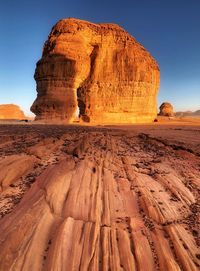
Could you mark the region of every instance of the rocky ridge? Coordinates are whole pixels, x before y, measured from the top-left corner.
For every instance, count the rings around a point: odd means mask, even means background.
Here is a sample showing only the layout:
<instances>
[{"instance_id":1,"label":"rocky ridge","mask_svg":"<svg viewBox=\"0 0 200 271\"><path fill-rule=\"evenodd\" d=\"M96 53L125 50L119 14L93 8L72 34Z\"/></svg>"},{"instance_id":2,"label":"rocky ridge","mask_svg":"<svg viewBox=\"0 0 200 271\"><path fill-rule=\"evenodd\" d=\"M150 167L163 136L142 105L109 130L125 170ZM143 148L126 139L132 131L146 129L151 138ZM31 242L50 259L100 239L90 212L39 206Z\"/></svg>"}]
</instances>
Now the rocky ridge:
<instances>
[{"instance_id":1,"label":"rocky ridge","mask_svg":"<svg viewBox=\"0 0 200 271\"><path fill-rule=\"evenodd\" d=\"M180 111L175 113L176 116L185 117L183 116L194 117L200 117L200 110L197 110L193 112L191 111Z\"/></svg>"}]
</instances>

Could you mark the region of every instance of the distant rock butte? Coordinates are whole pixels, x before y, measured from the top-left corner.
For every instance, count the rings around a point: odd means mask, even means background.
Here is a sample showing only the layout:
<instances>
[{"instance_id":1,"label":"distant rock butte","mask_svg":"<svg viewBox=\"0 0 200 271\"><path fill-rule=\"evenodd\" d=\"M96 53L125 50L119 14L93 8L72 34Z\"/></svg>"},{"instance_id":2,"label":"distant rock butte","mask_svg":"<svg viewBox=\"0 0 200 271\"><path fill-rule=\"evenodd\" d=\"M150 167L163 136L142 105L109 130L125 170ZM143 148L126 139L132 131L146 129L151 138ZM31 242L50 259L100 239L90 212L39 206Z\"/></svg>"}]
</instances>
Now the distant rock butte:
<instances>
[{"instance_id":1,"label":"distant rock butte","mask_svg":"<svg viewBox=\"0 0 200 271\"><path fill-rule=\"evenodd\" d=\"M26 117L23 112L18 105L12 104L1 104L0 107L0 119L25 119Z\"/></svg>"},{"instance_id":2,"label":"distant rock butte","mask_svg":"<svg viewBox=\"0 0 200 271\"><path fill-rule=\"evenodd\" d=\"M62 19L53 28L47 40L44 45L42 57L38 62L34 76L37 84L37 97L30 110L36 114L36 120L63 120L66 122L73 122L76 118L78 106L80 113L80 119L87 122L98 123L119 123L150 122L155 118L157 111L157 96L159 85L159 67L155 60L151 57L150 53L122 28L115 24L94 24L89 22L76 19Z\"/></svg>"},{"instance_id":3,"label":"distant rock butte","mask_svg":"<svg viewBox=\"0 0 200 271\"><path fill-rule=\"evenodd\" d=\"M160 109L159 115L161 116L165 116L169 117L174 116L173 107L169 102L165 102L161 104Z\"/></svg>"}]
</instances>

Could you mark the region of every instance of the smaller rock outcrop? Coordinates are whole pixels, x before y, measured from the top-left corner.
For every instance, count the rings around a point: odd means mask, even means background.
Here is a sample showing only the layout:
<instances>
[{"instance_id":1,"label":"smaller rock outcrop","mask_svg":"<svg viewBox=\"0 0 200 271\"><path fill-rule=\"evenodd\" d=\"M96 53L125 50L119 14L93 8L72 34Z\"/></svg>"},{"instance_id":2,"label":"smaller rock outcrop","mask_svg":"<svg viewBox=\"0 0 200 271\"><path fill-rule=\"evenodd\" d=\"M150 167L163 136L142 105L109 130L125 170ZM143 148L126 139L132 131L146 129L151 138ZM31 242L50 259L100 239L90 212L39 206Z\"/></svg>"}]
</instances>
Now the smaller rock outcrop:
<instances>
[{"instance_id":1,"label":"smaller rock outcrop","mask_svg":"<svg viewBox=\"0 0 200 271\"><path fill-rule=\"evenodd\" d=\"M159 115L161 116L165 116L170 117L174 116L173 107L169 102L165 102L163 103L162 103L159 109L160 109Z\"/></svg>"},{"instance_id":2,"label":"smaller rock outcrop","mask_svg":"<svg viewBox=\"0 0 200 271\"><path fill-rule=\"evenodd\" d=\"M20 119L25 119L26 117L23 112L18 105L12 104L3 104L1 105L0 106L0 119L17 119L22 120Z\"/></svg>"}]
</instances>

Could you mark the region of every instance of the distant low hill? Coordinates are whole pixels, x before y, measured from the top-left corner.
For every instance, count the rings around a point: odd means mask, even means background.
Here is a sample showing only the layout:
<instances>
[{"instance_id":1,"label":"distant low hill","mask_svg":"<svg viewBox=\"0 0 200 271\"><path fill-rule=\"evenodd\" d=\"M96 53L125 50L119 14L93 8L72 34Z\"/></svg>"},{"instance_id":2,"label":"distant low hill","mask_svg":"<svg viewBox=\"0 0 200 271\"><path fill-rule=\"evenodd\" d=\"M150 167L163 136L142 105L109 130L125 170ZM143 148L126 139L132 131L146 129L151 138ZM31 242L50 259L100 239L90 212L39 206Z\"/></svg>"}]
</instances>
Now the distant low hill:
<instances>
[{"instance_id":1,"label":"distant low hill","mask_svg":"<svg viewBox=\"0 0 200 271\"><path fill-rule=\"evenodd\" d=\"M198 110L193 112L191 111L180 112L182 111L178 112L176 112L175 115L180 117L181 116L187 116L196 117L200 117L200 110Z\"/></svg>"},{"instance_id":2,"label":"distant low hill","mask_svg":"<svg viewBox=\"0 0 200 271\"><path fill-rule=\"evenodd\" d=\"M21 120L26 119L26 117L24 113L20 108L18 105L12 104L0 104L0 119L2 120L6 120L10 119L15 120Z\"/></svg>"}]
</instances>

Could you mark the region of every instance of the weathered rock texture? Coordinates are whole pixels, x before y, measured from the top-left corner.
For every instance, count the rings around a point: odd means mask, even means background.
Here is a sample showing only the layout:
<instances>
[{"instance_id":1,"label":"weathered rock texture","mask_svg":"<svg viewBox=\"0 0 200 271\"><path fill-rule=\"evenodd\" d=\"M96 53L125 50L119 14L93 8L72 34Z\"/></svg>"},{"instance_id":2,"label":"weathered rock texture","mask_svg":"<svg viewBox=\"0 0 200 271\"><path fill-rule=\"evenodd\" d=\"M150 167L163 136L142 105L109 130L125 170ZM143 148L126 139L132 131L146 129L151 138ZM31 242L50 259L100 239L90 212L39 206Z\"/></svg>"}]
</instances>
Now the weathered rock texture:
<instances>
[{"instance_id":1,"label":"weathered rock texture","mask_svg":"<svg viewBox=\"0 0 200 271\"><path fill-rule=\"evenodd\" d=\"M23 112L18 105L10 104L4 104L0 105L0 119L24 119L26 118Z\"/></svg>"},{"instance_id":2,"label":"weathered rock texture","mask_svg":"<svg viewBox=\"0 0 200 271\"><path fill-rule=\"evenodd\" d=\"M152 121L156 115L156 100L159 84L159 68L156 62L146 50L130 35L123 29L115 24L96 24L76 19L63 19L54 26L44 46L41 60L37 64L35 75L35 79L37 83L37 98L31 108L32 112L36 113L36 119L48 119L46 120L60 119L70 122L74 120L78 106L80 110L80 116L85 121L104 123L116 123L141 122Z\"/></svg>"},{"instance_id":3,"label":"weathered rock texture","mask_svg":"<svg viewBox=\"0 0 200 271\"><path fill-rule=\"evenodd\" d=\"M124 128L124 130L92 127L44 125L32 126L6 125L0 128L0 169L4 176L3 189L0 193L0 271L7 271L149 271L199 271L200 263L200 223L200 173L199 169L200 161L200 139L197 135L200 131L200 126L153 126ZM25 166L25 158L29 165ZM39 156L43 149L43 156ZM35 166L31 169L33 161Z\"/></svg>"},{"instance_id":4,"label":"weathered rock texture","mask_svg":"<svg viewBox=\"0 0 200 271\"><path fill-rule=\"evenodd\" d=\"M1 171L0 178L0 192L6 189L6 188L14 183L24 175L31 171L36 163L37 159L33 156L26 155L22 154L24 155L11 155L0 161L0 173Z\"/></svg>"},{"instance_id":5,"label":"weathered rock texture","mask_svg":"<svg viewBox=\"0 0 200 271\"><path fill-rule=\"evenodd\" d=\"M166 116L171 117L169 116L174 116L173 107L170 103L166 102L165 102L161 104L160 109L159 115L162 116Z\"/></svg>"}]
</instances>

